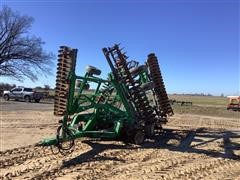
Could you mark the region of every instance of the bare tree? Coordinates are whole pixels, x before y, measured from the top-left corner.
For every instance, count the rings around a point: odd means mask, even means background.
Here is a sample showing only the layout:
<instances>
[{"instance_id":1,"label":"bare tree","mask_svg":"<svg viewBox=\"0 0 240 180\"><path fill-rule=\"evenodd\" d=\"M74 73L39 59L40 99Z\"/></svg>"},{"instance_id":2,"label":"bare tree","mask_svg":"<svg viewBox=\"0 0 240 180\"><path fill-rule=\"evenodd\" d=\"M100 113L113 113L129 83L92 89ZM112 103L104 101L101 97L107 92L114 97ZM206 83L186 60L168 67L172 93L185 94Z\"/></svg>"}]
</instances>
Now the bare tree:
<instances>
[{"instance_id":1,"label":"bare tree","mask_svg":"<svg viewBox=\"0 0 240 180\"><path fill-rule=\"evenodd\" d=\"M48 91L49 89L50 91L50 86L48 85L44 85L44 90Z\"/></svg>"},{"instance_id":2,"label":"bare tree","mask_svg":"<svg viewBox=\"0 0 240 180\"><path fill-rule=\"evenodd\" d=\"M1 83L0 84L0 89L3 90L9 90L17 86L15 84Z\"/></svg>"},{"instance_id":3,"label":"bare tree","mask_svg":"<svg viewBox=\"0 0 240 180\"><path fill-rule=\"evenodd\" d=\"M40 90L44 89L40 86L36 86L34 89Z\"/></svg>"},{"instance_id":4,"label":"bare tree","mask_svg":"<svg viewBox=\"0 0 240 180\"><path fill-rule=\"evenodd\" d=\"M32 80L32 81L37 80L37 76L41 71L45 74L50 72L50 65L52 64L53 54L45 52L42 47L44 43L41 38L31 35L29 31L33 22L33 18L26 15L21 15L17 12L12 11L9 7L4 6L0 12L0 76L7 76L12 77L18 80L23 80L24 78L28 78Z\"/></svg>"}]
</instances>

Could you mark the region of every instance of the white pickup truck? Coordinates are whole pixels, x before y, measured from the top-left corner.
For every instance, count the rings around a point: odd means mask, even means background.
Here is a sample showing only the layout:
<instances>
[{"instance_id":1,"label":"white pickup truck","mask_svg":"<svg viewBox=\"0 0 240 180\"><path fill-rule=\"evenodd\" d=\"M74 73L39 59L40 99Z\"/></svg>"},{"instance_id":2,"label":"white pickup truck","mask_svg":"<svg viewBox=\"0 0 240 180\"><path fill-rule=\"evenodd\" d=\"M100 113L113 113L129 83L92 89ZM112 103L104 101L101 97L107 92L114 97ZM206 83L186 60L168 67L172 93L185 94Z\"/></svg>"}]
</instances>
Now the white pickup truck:
<instances>
[{"instance_id":1,"label":"white pickup truck","mask_svg":"<svg viewBox=\"0 0 240 180\"><path fill-rule=\"evenodd\" d=\"M9 91L4 91L3 94L4 99L7 101L10 99L20 100L24 100L26 102L31 102L33 100L38 103L40 102L40 101L43 97L43 93L39 92L34 92L32 88L21 88L17 87L19 88L14 88Z\"/></svg>"}]
</instances>

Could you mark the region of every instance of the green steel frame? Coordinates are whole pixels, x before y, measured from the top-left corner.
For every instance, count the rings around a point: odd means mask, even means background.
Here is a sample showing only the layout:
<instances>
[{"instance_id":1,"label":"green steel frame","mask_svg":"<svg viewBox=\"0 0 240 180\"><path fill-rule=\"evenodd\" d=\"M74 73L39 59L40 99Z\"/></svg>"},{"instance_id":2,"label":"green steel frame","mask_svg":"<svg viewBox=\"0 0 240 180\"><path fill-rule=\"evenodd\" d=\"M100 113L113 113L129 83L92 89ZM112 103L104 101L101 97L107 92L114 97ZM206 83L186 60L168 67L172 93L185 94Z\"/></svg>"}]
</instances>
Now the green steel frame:
<instances>
[{"instance_id":1,"label":"green steel frame","mask_svg":"<svg viewBox=\"0 0 240 180\"><path fill-rule=\"evenodd\" d=\"M127 100L124 94L125 85L118 82L110 72L109 76L108 81L91 75L87 72L84 76L76 76L74 71L71 71L68 79L70 83L70 92L68 96L67 112L64 116L62 121L60 121L63 129L69 129L72 134L70 138L65 132L64 130L60 137L61 141L66 141L72 138L76 139L81 137L110 138L116 138L120 136L123 125L128 126L132 126L135 121L134 116L135 112L134 108ZM116 90L111 96L112 101L107 101L103 104L97 103L97 99L101 96L100 86L105 83L107 83ZM95 92L91 94L88 93L84 94L84 89L88 83L92 82L97 84ZM44 146L53 145L57 145L58 141L57 138L50 138L48 139L44 139L40 144ZM113 124L111 128L107 130L100 130L98 129L94 130L94 127L99 123ZM81 84L76 96L74 96L75 92L75 84L76 80L82 80ZM148 81L146 72L142 72L139 77L143 83ZM118 103L122 104L124 108L122 110L118 107L114 106ZM78 125L81 121L85 124L80 129ZM89 110L93 111L89 113L86 112ZM69 118L71 120L69 123Z\"/></svg>"},{"instance_id":2,"label":"green steel frame","mask_svg":"<svg viewBox=\"0 0 240 180\"><path fill-rule=\"evenodd\" d=\"M69 85L69 89L67 95L67 104L65 113L62 120L59 121L61 125L59 126L56 137L47 139L40 142L40 145L45 146L55 145L63 149L60 144L67 141L74 141L74 139L82 137L107 138L118 138L132 130L136 129L136 124L138 116L138 113L136 108L132 102L128 100L128 96L129 90L126 84L120 82L114 67L110 59L105 55L107 60L112 71L109 75L107 79L102 79L87 71L84 76L77 76L75 73L75 67L72 67L67 79ZM152 81L148 71L142 70L138 72L137 80L141 84L145 84ZM84 89L91 83L95 83L96 87L95 91L90 93ZM80 86L77 92L75 90L76 79L80 81ZM103 94L107 91L107 95Z\"/></svg>"}]
</instances>

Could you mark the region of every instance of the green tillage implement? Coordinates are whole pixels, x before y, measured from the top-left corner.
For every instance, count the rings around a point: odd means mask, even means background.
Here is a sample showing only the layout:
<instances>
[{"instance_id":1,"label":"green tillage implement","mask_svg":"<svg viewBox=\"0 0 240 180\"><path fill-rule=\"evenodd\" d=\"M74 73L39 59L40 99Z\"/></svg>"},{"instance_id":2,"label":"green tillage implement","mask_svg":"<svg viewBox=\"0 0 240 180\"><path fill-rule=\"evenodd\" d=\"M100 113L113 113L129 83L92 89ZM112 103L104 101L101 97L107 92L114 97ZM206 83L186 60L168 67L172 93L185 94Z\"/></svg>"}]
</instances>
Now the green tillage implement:
<instances>
[{"instance_id":1,"label":"green tillage implement","mask_svg":"<svg viewBox=\"0 0 240 180\"><path fill-rule=\"evenodd\" d=\"M61 150L69 150L74 144L74 139L82 137L105 138L111 139L120 138L124 141L136 144L140 144L144 141L145 137L153 136L155 131L161 129L163 123L167 122L167 116L174 115L168 100L163 81L159 82L164 89L156 91L156 75L158 72L161 81L160 69L154 63L157 59L154 54L150 54L148 59L152 59L144 65L139 66L136 61L128 61L126 56L119 48L117 44L110 48L104 48L103 52L112 71L108 76L107 80L97 77L101 74L100 70L92 66L88 66L85 76L76 76L75 70L77 50L65 46L61 46L59 51L56 84L56 88L54 104L54 115L64 117L58 122L62 125L58 126L56 138L44 139L39 145L46 146L55 145ZM150 102L147 92L153 97L153 103ZM95 91L88 89L94 83ZM80 81L80 86L76 88L75 82ZM155 77L152 78L151 71L155 71ZM69 142L66 148L64 142Z\"/></svg>"}]
</instances>

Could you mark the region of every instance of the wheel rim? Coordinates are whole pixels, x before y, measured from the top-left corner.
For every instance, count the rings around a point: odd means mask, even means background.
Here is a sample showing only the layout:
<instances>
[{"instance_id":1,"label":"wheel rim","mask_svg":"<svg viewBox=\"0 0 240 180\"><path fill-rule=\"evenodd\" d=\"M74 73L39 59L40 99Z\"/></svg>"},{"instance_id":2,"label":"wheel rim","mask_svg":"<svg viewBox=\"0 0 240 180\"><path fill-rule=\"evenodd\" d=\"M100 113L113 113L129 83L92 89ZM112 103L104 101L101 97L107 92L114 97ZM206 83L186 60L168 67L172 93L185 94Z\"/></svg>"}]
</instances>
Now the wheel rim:
<instances>
[{"instance_id":1,"label":"wheel rim","mask_svg":"<svg viewBox=\"0 0 240 180\"><path fill-rule=\"evenodd\" d=\"M146 134L149 138L150 137L154 136L155 130L154 132L155 128L155 125L153 124L149 125L147 125L146 130L145 128L146 132Z\"/></svg>"},{"instance_id":2,"label":"wheel rim","mask_svg":"<svg viewBox=\"0 0 240 180\"><path fill-rule=\"evenodd\" d=\"M8 95L5 95L4 98L4 100L8 100L9 99Z\"/></svg>"},{"instance_id":3,"label":"wheel rim","mask_svg":"<svg viewBox=\"0 0 240 180\"><path fill-rule=\"evenodd\" d=\"M138 133L137 131L134 137L134 143L138 145L142 144L144 141L144 133L142 131L138 131Z\"/></svg>"},{"instance_id":4,"label":"wheel rim","mask_svg":"<svg viewBox=\"0 0 240 180\"><path fill-rule=\"evenodd\" d=\"M27 96L26 98L25 96L25 101L28 102L29 102L30 98Z\"/></svg>"}]
</instances>

